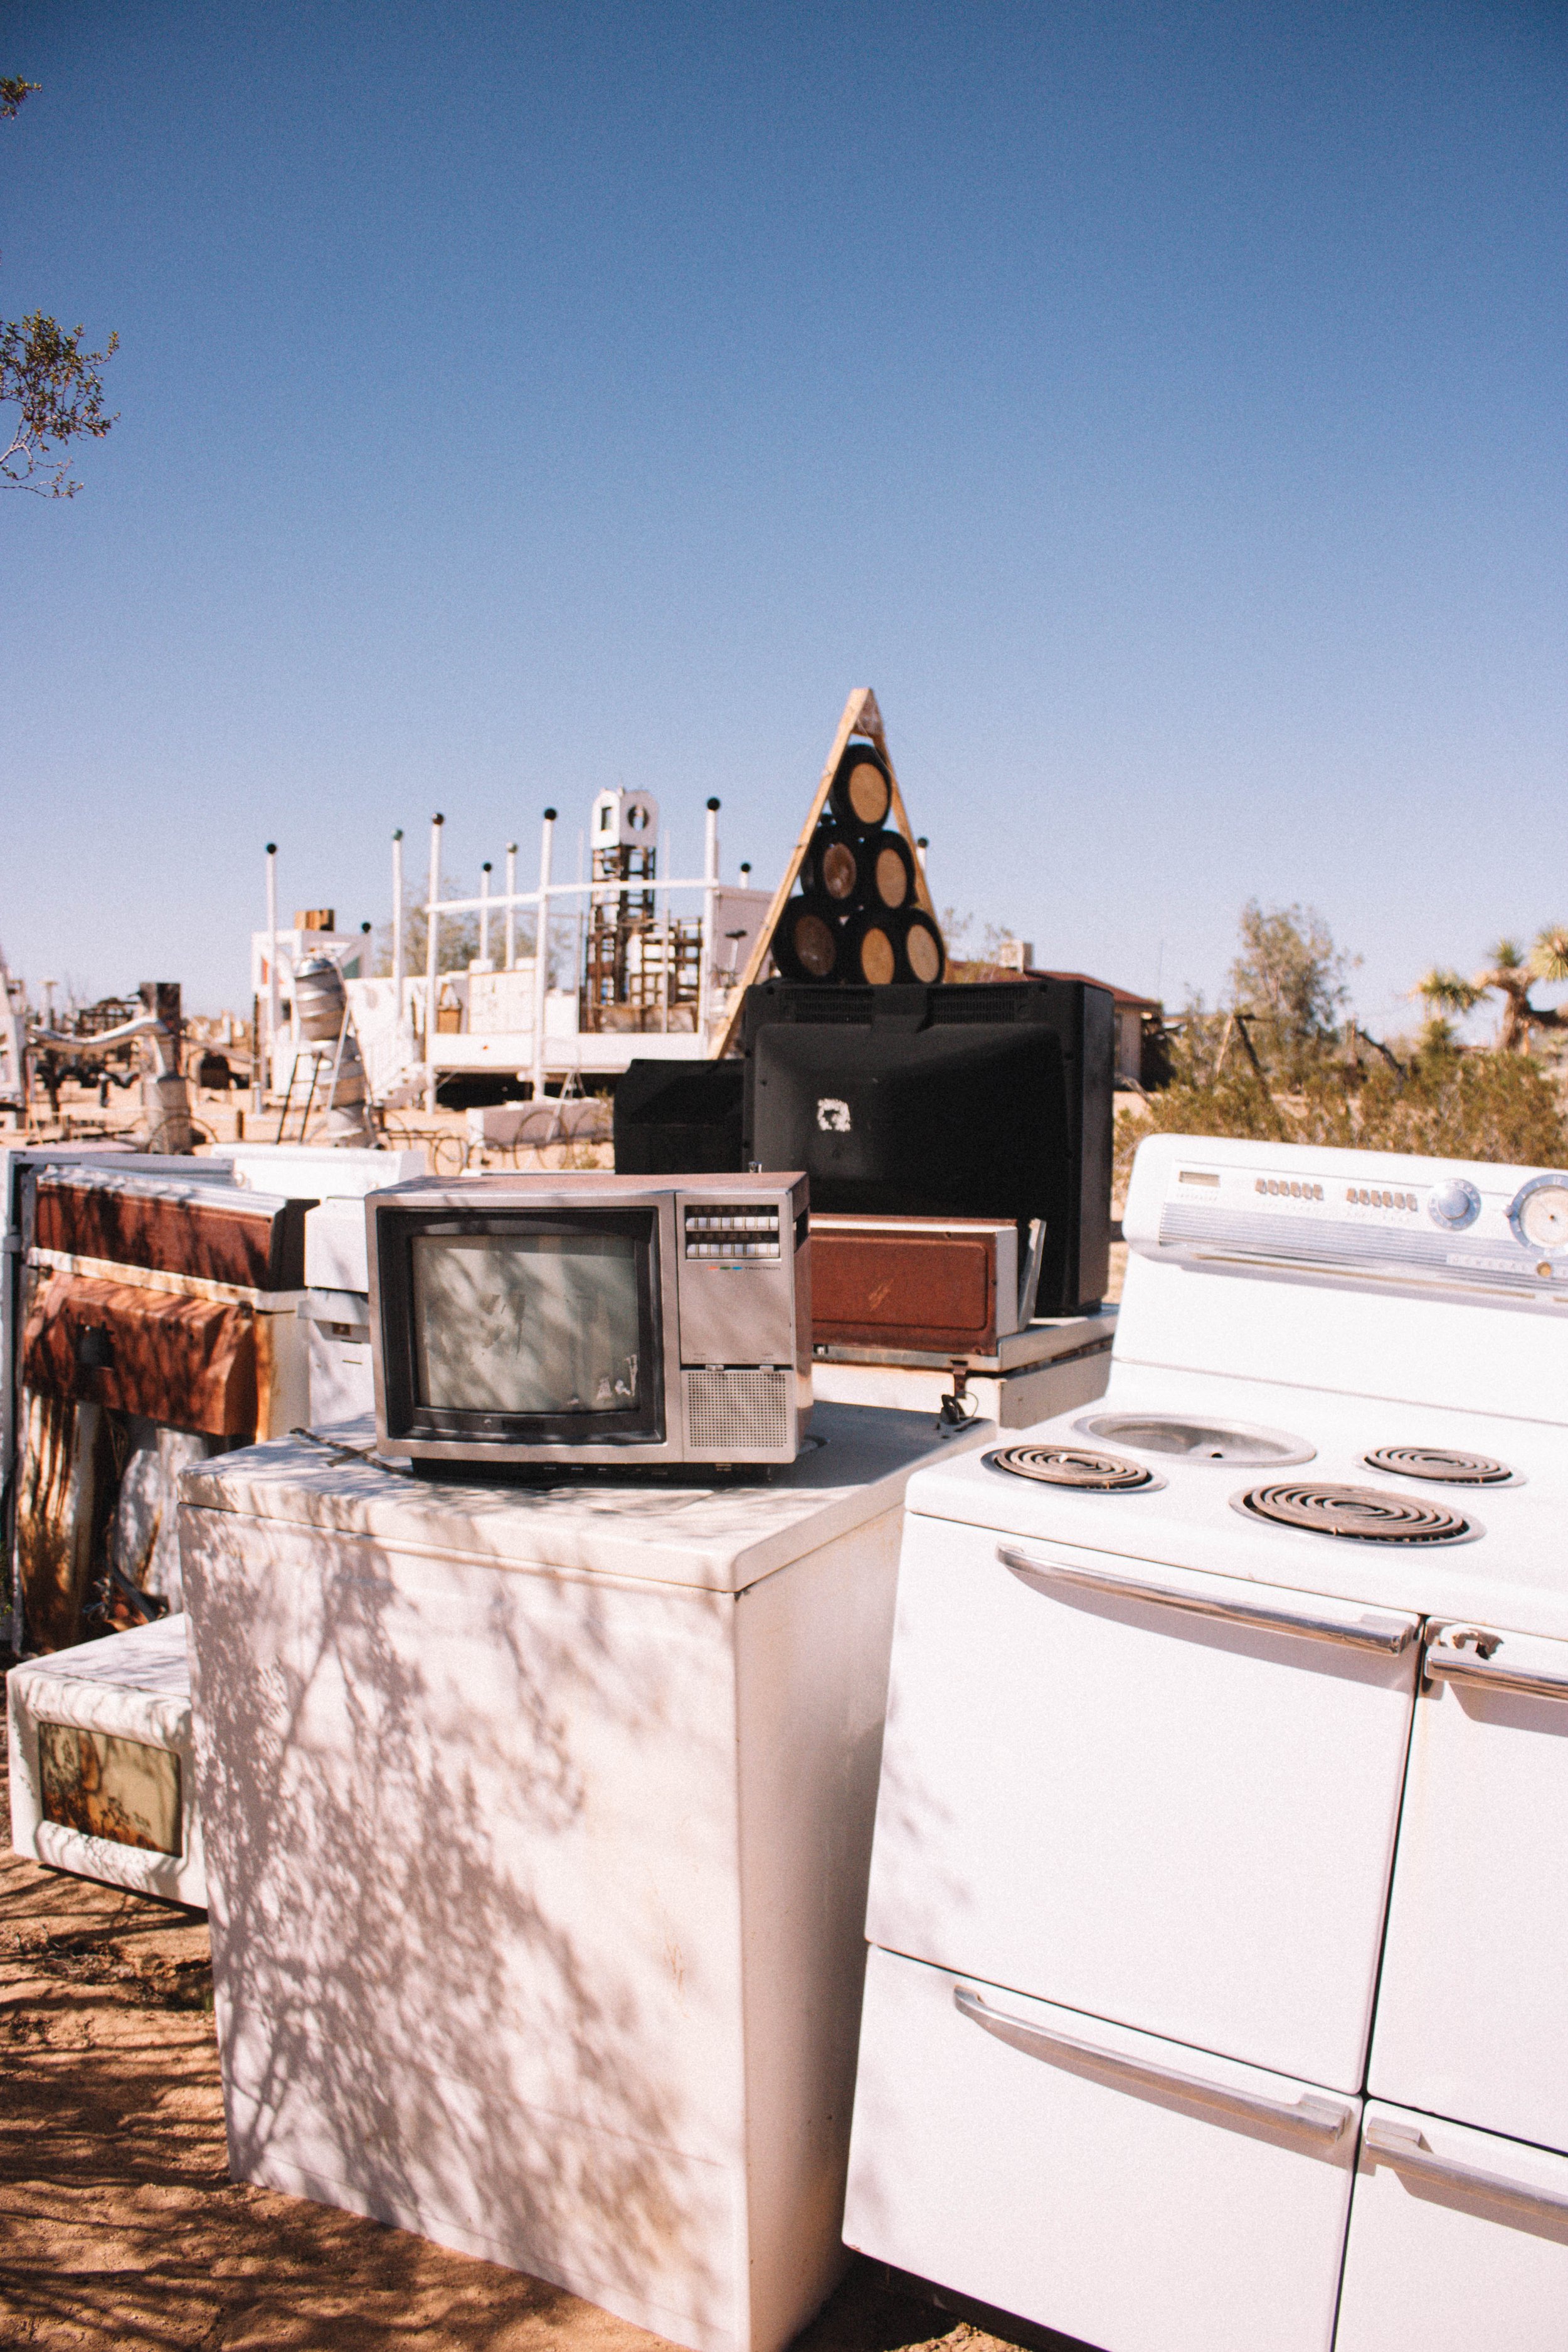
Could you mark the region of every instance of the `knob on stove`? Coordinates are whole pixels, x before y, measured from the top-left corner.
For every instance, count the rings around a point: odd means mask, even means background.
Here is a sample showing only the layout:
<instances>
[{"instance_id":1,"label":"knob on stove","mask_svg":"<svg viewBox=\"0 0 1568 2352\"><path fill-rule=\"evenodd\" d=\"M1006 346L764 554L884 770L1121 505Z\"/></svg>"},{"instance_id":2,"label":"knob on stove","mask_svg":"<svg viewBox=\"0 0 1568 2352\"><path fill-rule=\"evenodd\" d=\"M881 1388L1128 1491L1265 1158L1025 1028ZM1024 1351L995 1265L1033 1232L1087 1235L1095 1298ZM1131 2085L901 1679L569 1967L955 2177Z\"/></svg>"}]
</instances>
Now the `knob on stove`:
<instances>
[{"instance_id":1,"label":"knob on stove","mask_svg":"<svg viewBox=\"0 0 1568 2352\"><path fill-rule=\"evenodd\" d=\"M1434 1221L1446 1229L1459 1230L1473 1223L1481 1209L1480 1195L1474 1185L1463 1179L1454 1178L1437 1185L1429 1197L1428 1211Z\"/></svg>"}]
</instances>

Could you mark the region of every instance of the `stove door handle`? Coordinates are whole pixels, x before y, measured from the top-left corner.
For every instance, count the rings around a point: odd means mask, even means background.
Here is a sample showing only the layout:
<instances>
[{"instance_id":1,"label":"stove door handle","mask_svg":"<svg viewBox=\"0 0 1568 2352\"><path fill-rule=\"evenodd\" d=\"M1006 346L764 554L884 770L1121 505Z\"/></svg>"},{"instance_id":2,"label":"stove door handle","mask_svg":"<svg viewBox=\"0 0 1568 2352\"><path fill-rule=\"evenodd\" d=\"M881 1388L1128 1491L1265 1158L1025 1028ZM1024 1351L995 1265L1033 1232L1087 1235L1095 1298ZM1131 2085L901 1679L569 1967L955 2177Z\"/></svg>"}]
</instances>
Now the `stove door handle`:
<instances>
[{"instance_id":1,"label":"stove door handle","mask_svg":"<svg viewBox=\"0 0 1568 2352\"><path fill-rule=\"evenodd\" d=\"M1499 1654L1506 1650L1508 1637L1468 1625L1446 1623L1429 1631L1425 1658L1425 1674L1428 1678L1468 1682L1474 1685L1568 1702L1568 1672L1513 1664Z\"/></svg>"},{"instance_id":2,"label":"stove door handle","mask_svg":"<svg viewBox=\"0 0 1568 2352\"><path fill-rule=\"evenodd\" d=\"M1143 1575L1135 1576L1039 1559L1009 1544L997 1546L997 1560L1023 1582L1048 1595L1059 1591L1087 1591L1122 1599L1141 1601L1222 1622L1347 1645L1392 1656L1400 1655L1416 1636L1420 1620L1370 1612L1348 1620L1258 1598L1257 1588L1237 1587L1247 1597L1219 1601Z\"/></svg>"},{"instance_id":3,"label":"stove door handle","mask_svg":"<svg viewBox=\"0 0 1568 2352\"><path fill-rule=\"evenodd\" d=\"M994 2008L971 1988L962 1983L953 1986L953 2001L960 2013L1007 2045L1048 2063L1063 2055L1090 2063L1097 2068L1125 2078L1131 2085L1170 2094L1223 2114L1289 2126L1332 2148L1356 2117L1354 2106L1312 2092L1292 2102L1178 2070L1142 2055L1133 2055Z\"/></svg>"},{"instance_id":4,"label":"stove door handle","mask_svg":"<svg viewBox=\"0 0 1568 2352\"><path fill-rule=\"evenodd\" d=\"M1366 2124L1363 2136L1363 2147L1370 2155L1387 2162L1395 2169L1521 2207L1536 2213L1558 2216L1568 2215L1568 2192L1547 2189L1441 2155L1426 2147L1418 2127L1373 2118Z\"/></svg>"}]
</instances>

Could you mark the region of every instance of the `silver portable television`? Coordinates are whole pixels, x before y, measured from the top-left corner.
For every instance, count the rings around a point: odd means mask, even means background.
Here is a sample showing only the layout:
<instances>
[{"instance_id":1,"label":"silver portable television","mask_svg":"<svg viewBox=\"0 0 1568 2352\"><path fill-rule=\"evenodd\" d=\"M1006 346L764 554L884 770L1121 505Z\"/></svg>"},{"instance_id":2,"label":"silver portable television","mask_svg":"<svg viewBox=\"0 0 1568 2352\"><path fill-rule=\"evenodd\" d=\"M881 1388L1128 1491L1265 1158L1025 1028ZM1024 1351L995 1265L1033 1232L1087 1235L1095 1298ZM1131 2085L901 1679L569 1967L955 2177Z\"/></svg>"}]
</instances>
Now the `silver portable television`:
<instances>
[{"instance_id":1,"label":"silver portable television","mask_svg":"<svg viewBox=\"0 0 1568 2352\"><path fill-rule=\"evenodd\" d=\"M500 1465L791 1463L800 1451L812 1402L807 1179L798 1172L659 1179L595 1172L416 1180L365 1199L378 1450L420 1460Z\"/></svg>"}]
</instances>

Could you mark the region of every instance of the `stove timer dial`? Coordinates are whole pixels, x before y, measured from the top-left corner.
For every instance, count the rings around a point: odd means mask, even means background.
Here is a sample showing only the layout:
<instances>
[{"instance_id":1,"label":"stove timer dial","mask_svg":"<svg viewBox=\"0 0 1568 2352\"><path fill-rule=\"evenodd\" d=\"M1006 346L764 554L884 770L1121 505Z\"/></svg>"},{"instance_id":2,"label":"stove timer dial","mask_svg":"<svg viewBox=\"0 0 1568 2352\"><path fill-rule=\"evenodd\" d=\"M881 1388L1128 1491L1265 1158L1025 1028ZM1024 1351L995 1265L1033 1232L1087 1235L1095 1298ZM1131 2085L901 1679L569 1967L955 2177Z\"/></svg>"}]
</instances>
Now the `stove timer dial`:
<instances>
[{"instance_id":1,"label":"stove timer dial","mask_svg":"<svg viewBox=\"0 0 1568 2352\"><path fill-rule=\"evenodd\" d=\"M1482 1204L1479 1193L1474 1185L1463 1179L1454 1178L1437 1185L1430 1195L1426 1205L1433 1221L1450 1232L1460 1230L1471 1224L1479 1213Z\"/></svg>"},{"instance_id":2,"label":"stove timer dial","mask_svg":"<svg viewBox=\"0 0 1568 2352\"><path fill-rule=\"evenodd\" d=\"M1510 1209L1510 1222L1517 1238L1528 1246L1546 1250L1568 1249L1568 1176L1555 1174L1536 1178L1521 1189Z\"/></svg>"}]
</instances>

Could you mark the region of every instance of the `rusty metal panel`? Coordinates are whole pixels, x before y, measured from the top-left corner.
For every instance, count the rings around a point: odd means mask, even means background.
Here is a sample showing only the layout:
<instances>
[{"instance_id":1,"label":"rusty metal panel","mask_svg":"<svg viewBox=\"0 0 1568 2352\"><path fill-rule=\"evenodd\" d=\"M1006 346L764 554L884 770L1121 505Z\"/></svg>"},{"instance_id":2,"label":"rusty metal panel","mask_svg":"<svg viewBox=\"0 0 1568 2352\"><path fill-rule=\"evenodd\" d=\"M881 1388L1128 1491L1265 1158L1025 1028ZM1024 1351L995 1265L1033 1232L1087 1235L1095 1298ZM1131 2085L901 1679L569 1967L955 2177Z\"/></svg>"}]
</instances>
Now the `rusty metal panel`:
<instances>
[{"instance_id":1,"label":"rusty metal panel","mask_svg":"<svg viewBox=\"0 0 1568 2352\"><path fill-rule=\"evenodd\" d=\"M930 1220L843 1218L813 1214L810 1226L813 1342L988 1354L994 1351L998 1334L998 1243L1003 1229L987 1220L958 1221L934 1231Z\"/></svg>"},{"instance_id":2,"label":"rusty metal panel","mask_svg":"<svg viewBox=\"0 0 1568 2352\"><path fill-rule=\"evenodd\" d=\"M193 1297L86 1276L57 1273L37 1283L24 1335L24 1380L30 1390L51 1397L109 1406L183 1429L220 1436L252 1436L258 1422L258 1372L255 1318L248 1305Z\"/></svg>"},{"instance_id":3,"label":"rusty metal panel","mask_svg":"<svg viewBox=\"0 0 1568 2352\"><path fill-rule=\"evenodd\" d=\"M41 1810L44 1819L113 1843L177 1856L182 1853L181 1768L177 1753L121 1736L77 1726L44 1721L37 1726Z\"/></svg>"},{"instance_id":4,"label":"rusty metal panel","mask_svg":"<svg viewBox=\"0 0 1568 2352\"><path fill-rule=\"evenodd\" d=\"M250 1193L242 1187L124 1175L116 1171L77 1171L45 1173L37 1182L34 1245L70 1255L127 1264L251 1288L276 1291L303 1287L304 1215L313 1202Z\"/></svg>"},{"instance_id":5,"label":"rusty metal panel","mask_svg":"<svg viewBox=\"0 0 1568 2352\"><path fill-rule=\"evenodd\" d=\"M114 1486L111 1434L100 1407L52 1395L23 1392L16 1520L16 1556L29 1642L45 1652L70 1646L81 1638L81 1614Z\"/></svg>"}]
</instances>

